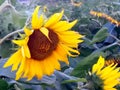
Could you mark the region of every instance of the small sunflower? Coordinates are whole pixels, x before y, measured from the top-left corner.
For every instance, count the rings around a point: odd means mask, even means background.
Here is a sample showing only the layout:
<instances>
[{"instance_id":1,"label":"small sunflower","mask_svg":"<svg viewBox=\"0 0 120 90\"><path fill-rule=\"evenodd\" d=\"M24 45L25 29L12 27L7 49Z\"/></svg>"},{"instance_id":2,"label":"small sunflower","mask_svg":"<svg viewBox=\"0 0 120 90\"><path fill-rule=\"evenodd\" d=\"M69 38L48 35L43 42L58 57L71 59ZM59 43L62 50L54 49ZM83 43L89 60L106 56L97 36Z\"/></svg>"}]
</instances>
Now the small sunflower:
<instances>
[{"instance_id":1,"label":"small sunflower","mask_svg":"<svg viewBox=\"0 0 120 90\"><path fill-rule=\"evenodd\" d=\"M36 78L41 79L43 75L49 75L53 74L54 70L60 70L60 65L59 61L62 61L66 63L67 64L69 64L67 57L68 56L74 56L72 53L80 54L79 53L77 49L79 43L83 41L79 39L83 37L83 36L78 33L74 31L69 30L76 24L77 20L70 22L59 20L62 18L64 11L59 12L61 13L56 13L52 15L49 19L44 18L44 16L42 15L38 16L39 8L41 7L37 6L34 11L32 15L31 24L31 29L26 26L25 25L24 31L26 35L24 39L20 40L14 40L12 41L20 47L9 59L5 64L4 67L5 68L12 65L12 71L13 71L17 70L16 75L16 80L20 79L22 76L22 78L26 78L29 80L30 80L34 77L38 77Z\"/></svg>"},{"instance_id":2,"label":"small sunflower","mask_svg":"<svg viewBox=\"0 0 120 90\"><path fill-rule=\"evenodd\" d=\"M102 90L118 90L114 87L119 84L120 72L119 73L120 68L116 68L117 64L115 65L116 64L107 65L109 66L105 67L105 62L104 58L100 56L98 62L97 63L93 65L92 70L91 76L93 76L98 78L100 78L93 81L96 82L97 82L95 86L99 86L95 88L98 88L94 90L99 90L97 89ZM98 80L100 81L95 81Z\"/></svg>"}]
</instances>

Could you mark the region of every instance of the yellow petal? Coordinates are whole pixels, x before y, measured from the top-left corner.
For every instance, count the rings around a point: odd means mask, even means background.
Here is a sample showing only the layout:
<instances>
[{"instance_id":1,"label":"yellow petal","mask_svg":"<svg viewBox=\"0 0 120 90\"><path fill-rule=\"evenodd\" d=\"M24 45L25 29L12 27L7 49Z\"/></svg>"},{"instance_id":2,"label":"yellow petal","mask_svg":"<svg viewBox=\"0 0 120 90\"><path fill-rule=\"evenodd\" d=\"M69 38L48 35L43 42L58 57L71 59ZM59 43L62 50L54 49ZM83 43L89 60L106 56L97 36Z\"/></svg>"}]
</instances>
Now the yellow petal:
<instances>
[{"instance_id":1,"label":"yellow petal","mask_svg":"<svg viewBox=\"0 0 120 90\"><path fill-rule=\"evenodd\" d=\"M29 64L30 64L29 67L30 65L29 70L29 72L27 77L27 81L31 80L35 75L36 74L35 71L36 71L33 65L35 64L34 60L32 58Z\"/></svg>"},{"instance_id":2,"label":"yellow petal","mask_svg":"<svg viewBox=\"0 0 120 90\"><path fill-rule=\"evenodd\" d=\"M101 56L100 56L97 63L93 66L92 71L94 74L97 70L97 74L104 66L104 58Z\"/></svg>"},{"instance_id":3,"label":"yellow petal","mask_svg":"<svg viewBox=\"0 0 120 90\"><path fill-rule=\"evenodd\" d=\"M114 85L111 83L114 82L119 83L118 79L120 78L119 75L119 74L112 76L111 78L107 78L104 82L104 84Z\"/></svg>"},{"instance_id":4,"label":"yellow petal","mask_svg":"<svg viewBox=\"0 0 120 90\"><path fill-rule=\"evenodd\" d=\"M45 24L44 26L46 27L50 27L55 24L62 18L64 11L63 9L61 12L62 13L56 13L51 16Z\"/></svg>"},{"instance_id":5,"label":"yellow petal","mask_svg":"<svg viewBox=\"0 0 120 90\"><path fill-rule=\"evenodd\" d=\"M20 60L22 55L21 54L21 49L20 49L12 55L4 65L3 67L5 68L11 65L17 61L18 60L19 61Z\"/></svg>"},{"instance_id":6,"label":"yellow petal","mask_svg":"<svg viewBox=\"0 0 120 90\"><path fill-rule=\"evenodd\" d=\"M24 27L24 31L27 36L30 36L33 32L33 30L30 30L26 27Z\"/></svg>"},{"instance_id":7,"label":"yellow petal","mask_svg":"<svg viewBox=\"0 0 120 90\"><path fill-rule=\"evenodd\" d=\"M23 73L25 68L24 69L26 62L25 64L25 60L27 59L23 58L19 68L17 72L16 71L16 76L15 80L17 80L21 77Z\"/></svg>"},{"instance_id":8,"label":"yellow petal","mask_svg":"<svg viewBox=\"0 0 120 90\"><path fill-rule=\"evenodd\" d=\"M43 74L42 69L41 62L40 62L36 60L34 64L35 68L34 66L36 74L36 75L38 79L41 79ZM39 68L39 69L38 70L38 68Z\"/></svg>"},{"instance_id":9,"label":"yellow petal","mask_svg":"<svg viewBox=\"0 0 120 90\"><path fill-rule=\"evenodd\" d=\"M12 71L14 71L18 69L19 63L20 65L22 58L20 54L19 58L18 56L16 60L14 60L12 67Z\"/></svg>"},{"instance_id":10,"label":"yellow petal","mask_svg":"<svg viewBox=\"0 0 120 90\"><path fill-rule=\"evenodd\" d=\"M54 30L58 31L56 30L62 27L63 26L65 26L70 23L66 21L59 21L59 22L55 24L50 27L49 28L53 30Z\"/></svg>"},{"instance_id":11,"label":"yellow petal","mask_svg":"<svg viewBox=\"0 0 120 90\"><path fill-rule=\"evenodd\" d=\"M39 18L38 15L38 14L40 6L37 6L34 11L32 16L32 20L31 21L32 27L34 30L39 29L40 29L41 25L42 27L43 22L44 18L43 20L43 16L42 14Z\"/></svg>"},{"instance_id":12,"label":"yellow petal","mask_svg":"<svg viewBox=\"0 0 120 90\"><path fill-rule=\"evenodd\" d=\"M36 27L40 28L43 24L44 20L43 15L40 15L39 19L38 20L38 25L37 23L38 26Z\"/></svg>"},{"instance_id":13,"label":"yellow petal","mask_svg":"<svg viewBox=\"0 0 120 90\"><path fill-rule=\"evenodd\" d=\"M61 68L60 69L60 64L57 59L55 60L54 61L54 66L56 70L60 70Z\"/></svg>"},{"instance_id":14,"label":"yellow petal","mask_svg":"<svg viewBox=\"0 0 120 90\"><path fill-rule=\"evenodd\" d=\"M69 39L68 37L64 38L64 36L62 36L58 35L60 40L62 43L73 44L77 44L81 42L83 42L83 40L79 40L79 38L77 38Z\"/></svg>"},{"instance_id":15,"label":"yellow petal","mask_svg":"<svg viewBox=\"0 0 120 90\"><path fill-rule=\"evenodd\" d=\"M63 47L69 51L77 54L80 54L78 50L71 48L63 44L62 45Z\"/></svg>"},{"instance_id":16,"label":"yellow petal","mask_svg":"<svg viewBox=\"0 0 120 90\"><path fill-rule=\"evenodd\" d=\"M105 63L105 59L101 56L100 56L97 63L98 67L98 72L97 72L98 74L100 70L104 67Z\"/></svg>"},{"instance_id":17,"label":"yellow petal","mask_svg":"<svg viewBox=\"0 0 120 90\"><path fill-rule=\"evenodd\" d=\"M30 52L28 46L26 45L23 46L24 53L27 58L31 58Z\"/></svg>"},{"instance_id":18,"label":"yellow petal","mask_svg":"<svg viewBox=\"0 0 120 90\"><path fill-rule=\"evenodd\" d=\"M48 60L44 60L47 61L45 62L49 64L46 66L46 69L47 73L46 74L50 76L51 75L52 75L55 69L54 68L53 64L51 64L50 60L52 59ZM47 68L48 65L49 69Z\"/></svg>"},{"instance_id":19,"label":"yellow petal","mask_svg":"<svg viewBox=\"0 0 120 90\"><path fill-rule=\"evenodd\" d=\"M83 37L80 36L82 35L80 35L76 32L77 33L73 32L75 33L68 35L70 34L62 34L62 31L61 33L57 33L59 37L63 38L64 36L65 39L72 40L77 40ZM69 32L69 31L68 30L68 32Z\"/></svg>"},{"instance_id":20,"label":"yellow petal","mask_svg":"<svg viewBox=\"0 0 120 90\"><path fill-rule=\"evenodd\" d=\"M114 88L110 88L104 87L103 90L118 90Z\"/></svg>"},{"instance_id":21,"label":"yellow petal","mask_svg":"<svg viewBox=\"0 0 120 90\"><path fill-rule=\"evenodd\" d=\"M53 74L54 70L54 67L51 61L53 58L49 58L51 57L47 58L44 60L43 61L44 68L44 72L46 75L50 75ZM47 64L46 65L46 63L47 63ZM48 69L48 67L49 67L49 68Z\"/></svg>"},{"instance_id":22,"label":"yellow petal","mask_svg":"<svg viewBox=\"0 0 120 90\"><path fill-rule=\"evenodd\" d=\"M51 58L55 58L53 59L51 59L51 61L53 65L56 70L60 70L60 65L58 61L59 58L55 53L54 51L51 56Z\"/></svg>"},{"instance_id":23,"label":"yellow petal","mask_svg":"<svg viewBox=\"0 0 120 90\"><path fill-rule=\"evenodd\" d=\"M114 65L112 64L108 66L103 69L99 72L101 78L106 78L106 77L109 71L110 73L116 66L117 65L112 66Z\"/></svg>"},{"instance_id":24,"label":"yellow petal","mask_svg":"<svg viewBox=\"0 0 120 90\"><path fill-rule=\"evenodd\" d=\"M27 43L29 39L27 36L25 39L21 40L13 40L14 43L20 46L21 46L21 48L22 56L25 57L25 56L29 58L31 57L30 54L29 47L28 49Z\"/></svg>"},{"instance_id":25,"label":"yellow petal","mask_svg":"<svg viewBox=\"0 0 120 90\"><path fill-rule=\"evenodd\" d=\"M49 37L49 30L46 28L42 27L40 30L48 39L51 43L51 41Z\"/></svg>"},{"instance_id":26,"label":"yellow petal","mask_svg":"<svg viewBox=\"0 0 120 90\"><path fill-rule=\"evenodd\" d=\"M54 51L53 50L53 54L57 57L58 60L64 62L69 65L69 61L68 60L67 55L64 54L63 56L63 53L59 52L60 50L61 49Z\"/></svg>"},{"instance_id":27,"label":"yellow petal","mask_svg":"<svg viewBox=\"0 0 120 90\"><path fill-rule=\"evenodd\" d=\"M60 42L66 45L71 47L76 48L78 47L78 43L83 42L83 40L80 40L79 37L74 37L76 38L73 37L72 39L72 35L70 36L65 35L61 35L57 33L58 37L59 35ZM65 36L65 37L64 38L64 36Z\"/></svg>"},{"instance_id":28,"label":"yellow petal","mask_svg":"<svg viewBox=\"0 0 120 90\"><path fill-rule=\"evenodd\" d=\"M112 81L103 87L106 88L111 88L115 86L120 82L118 81L114 81L116 80Z\"/></svg>"},{"instance_id":29,"label":"yellow petal","mask_svg":"<svg viewBox=\"0 0 120 90\"><path fill-rule=\"evenodd\" d=\"M92 68L92 73L96 73L98 68L98 65L96 64L94 64Z\"/></svg>"},{"instance_id":30,"label":"yellow petal","mask_svg":"<svg viewBox=\"0 0 120 90\"><path fill-rule=\"evenodd\" d=\"M29 70L30 67L30 63L31 59L27 59L26 62L24 74L23 73L23 78L27 78L29 73L30 68Z\"/></svg>"},{"instance_id":31,"label":"yellow petal","mask_svg":"<svg viewBox=\"0 0 120 90\"><path fill-rule=\"evenodd\" d=\"M77 20L74 20L74 21L62 26L54 30L57 32L58 31L63 31L70 30L77 22Z\"/></svg>"},{"instance_id":32,"label":"yellow petal","mask_svg":"<svg viewBox=\"0 0 120 90\"><path fill-rule=\"evenodd\" d=\"M105 75L103 72L103 75L101 75L101 78L105 79L113 77L115 74L116 76L120 73L119 72L120 69L118 68L117 67L114 71L113 68L110 69L106 71L109 72L107 73L105 71ZM109 75L108 73L109 73L110 73Z\"/></svg>"},{"instance_id":33,"label":"yellow petal","mask_svg":"<svg viewBox=\"0 0 120 90\"><path fill-rule=\"evenodd\" d=\"M24 46L22 45L26 44L26 40L24 39L22 40L12 40L12 42L20 46Z\"/></svg>"},{"instance_id":34,"label":"yellow petal","mask_svg":"<svg viewBox=\"0 0 120 90\"><path fill-rule=\"evenodd\" d=\"M21 49L22 57L25 58L25 56L24 47L22 45Z\"/></svg>"},{"instance_id":35,"label":"yellow petal","mask_svg":"<svg viewBox=\"0 0 120 90\"><path fill-rule=\"evenodd\" d=\"M71 37L69 36L76 38L81 38L85 37L77 32L73 31L63 31L58 33L62 36L68 36Z\"/></svg>"},{"instance_id":36,"label":"yellow petal","mask_svg":"<svg viewBox=\"0 0 120 90\"><path fill-rule=\"evenodd\" d=\"M67 48L66 49L65 45L61 44L59 45L64 49L67 54L68 55L74 57L78 56L76 55L71 54Z\"/></svg>"}]
</instances>

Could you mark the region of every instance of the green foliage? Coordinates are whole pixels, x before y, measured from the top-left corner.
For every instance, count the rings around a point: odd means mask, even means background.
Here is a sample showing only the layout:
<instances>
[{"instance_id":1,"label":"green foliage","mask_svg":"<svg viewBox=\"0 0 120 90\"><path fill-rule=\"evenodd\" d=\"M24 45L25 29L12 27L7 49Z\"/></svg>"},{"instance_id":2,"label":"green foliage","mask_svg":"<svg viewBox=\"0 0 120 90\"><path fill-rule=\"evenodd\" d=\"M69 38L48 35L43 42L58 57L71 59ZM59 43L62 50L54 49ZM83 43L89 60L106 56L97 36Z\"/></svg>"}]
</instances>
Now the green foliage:
<instances>
[{"instance_id":1,"label":"green foliage","mask_svg":"<svg viewBox=\"0 0 120 90\"><path fill-rule=\"evenodd\" d=\"M117 90L120 90L120 85L118 85L116 86Z\"/></svg>"},{"instance_id":2,"label":"green foliage","mask_svg":"<svg viewBox=\"0 0 120 90\"><path fill-rule=\"evenodd\" d=\"M90 90L103 90L103 82L97 75L93 74L94 75L87 75L87 77L86 77L88 81L88 83L91 85L87 88Z\"/></svg>"},{"instance_id":3,"label":"green foliage","mask_svg":"<svg viewBox=\"0 0 120 90\"><path fill-rule=\"evenodd\" d=\"M76 82L84 82L88 81L84 78L76 78L78 79L70 80L66 80L61 83L63 84Z\"/></svg>"},{"instance_id":4,"label":"green foliage","mask_svg":"<svg viewBox=\"0 0 120 90\"><path fill-rule=\"evenodd\" d=\"M4 36L10 32L14 31L15 29L14 25L12 23L12 18L11 20L10 15L7 15L11 13L7 12L4 12L6 13L0 13L0 38ZM13 27L9 28L10 24L12 26Z\"/></svg>"},{"instance_id":5,"label":"green foliage","mask_svg":"<svg viewBox=\"0 0 120 90\"><path fill-rule=\"evenodd\" d=\"M12 48L13 46L11 42L12 41L7 40L9 41L6 41L3 43L2 44L0 47L0 55L4 58L8 57L14 52L16 51L12 49L14 48Z\"/></svg>"},{"instance_id":6,"label":"green foliage","mask_svg":"<svg viewBox=\"0 0 120 90\"><path fill-rule=\"evenodd\" d=\"M88 56L82 59L74 69L71 75L73 75L79 77L84 77L85 76L87 71L91 68L92 68L92 65L97 62L98 59L100 55L103 56L105 55L105 53L96 51L92 53Z\"/></svg>"},{"instance_id":7,"label":"green foliage","mask_svg":"<svg viewBox=\"0 0 120 90\"><path fill-rule=\"evenodd\" d=\"M18 14L20 13L13 11L12 12L12 18L14 25L20 28L24 27L25 23L25 22L27 18L21 15Z\"/></svg>"},{"instance_id":8,"label":"green foliage","mask_svg":"<svg viewBox=\"0 0 120 90\"><path fill-rule=\"evenodd\" d=\"M0 80L0 90L8 90L8 84L5 80L1 79Z\"/></svg>"},{"instance_id":9,"label":"green foliage","mask_svg":"<svg viewBox=\"0 0 120 90\"><path fill-rule=\"evenodd\" d=\"M91 42L91 44L95 44L94 43L103 41L108 35L108 33L107 28L101 28L94 36Z\"/></svg>"}]
</instances>

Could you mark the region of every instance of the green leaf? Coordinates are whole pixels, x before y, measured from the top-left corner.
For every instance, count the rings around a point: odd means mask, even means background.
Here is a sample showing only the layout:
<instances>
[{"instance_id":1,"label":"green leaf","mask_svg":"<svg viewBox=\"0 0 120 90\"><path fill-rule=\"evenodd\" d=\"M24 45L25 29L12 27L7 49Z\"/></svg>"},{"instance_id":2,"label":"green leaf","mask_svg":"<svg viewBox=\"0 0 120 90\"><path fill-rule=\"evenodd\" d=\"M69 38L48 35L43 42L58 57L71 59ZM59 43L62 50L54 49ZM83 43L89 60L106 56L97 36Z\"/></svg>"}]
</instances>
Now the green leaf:
<instances>
[{"instance_id":1,"label":"green leaf","mask_svg":"<svg viewBox=\"0 0 120 90\"><path fill-rule=\"evenodd\" d=\"M4 80L0 79L0 90L8 90L8 83Z\"/></svg>"},{"instance_id":2,"label":"green leaf","mask_svg":"<svg viewBox=\"0 0 120 90\"><path fill-rule=\"evenodd\" d=\"M20 14L20 13L13 10L11 10L12 18L13 22L17 27L22 28L25 24L26 19L27 19L26 15L22 14Z\"/></svg>"},{"instance_id":3,"label":"green leaf","mask_svg":"<svg viewBox=\"0 0 120 90\"><path fill-rule=\"evenodd\" d=\"M80 82L86 82L88 81L84 78L77 78L79 79L70 80L66 80L61 83L63 84L69 83Z\"/></svg>"},{"instance_id":4,"label":"green leaf","mask_svg":"<svg viewBox=\"0 0 120 90\"><path fill-rule=\"evenodd\" d=\"M103 41L108 35L108 33L107 28L101 28L95 35L92 40L91 43L91 44L95 44L94 43Z\"/></svg>"},{"instance_id":5,"label":"green leaf","mask_svg":"<svg viewBox=\"0 0 120 90\"><path fill-rule=\"evenodd\" d=\"M0 54L2 58L4 58L8 57L14 52L16 51L11 49L13 48L13 46L10 40L6 40L8 41L3 42L0 47Z\"/></svg>"},{"instance_id":6,"label":"green leaf","mask_svg":"<svg viewBox=\"0 0 120 90\"><path fill-rule=\"evenodd\" d=\"M81 78L85 77L86 71L87 73L89 69L92 68L92 65L97 62L98 59L100 55L105 56L105 53L101 52L98 52L96 51L94 52L88 56L82 59L75 68L72 72L71 74L78 77L82 77Z\"/></svg>"}]
</instances>

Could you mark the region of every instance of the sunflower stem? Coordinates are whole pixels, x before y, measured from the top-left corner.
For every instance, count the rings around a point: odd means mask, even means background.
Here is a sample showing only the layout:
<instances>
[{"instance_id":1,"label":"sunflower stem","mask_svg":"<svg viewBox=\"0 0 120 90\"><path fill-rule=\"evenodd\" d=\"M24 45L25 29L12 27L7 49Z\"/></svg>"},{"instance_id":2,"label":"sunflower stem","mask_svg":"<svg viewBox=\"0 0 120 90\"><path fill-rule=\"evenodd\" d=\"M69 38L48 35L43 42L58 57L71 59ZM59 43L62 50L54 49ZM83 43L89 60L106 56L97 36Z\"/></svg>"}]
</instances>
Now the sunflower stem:
<instances>
[{"instance_id":1,"label":"sunflower stem","mask_svg":"<svg viewBox=\"0 0 120 90\"><path fill-rule=\"evenodd\" d=\"M68 22L69 22L69 19L68 18L65 14L63 15Z\"/></svg>"},{"instance_id":2,"label":"sunflower stem","mask_svg":"<svg viewBox=\"0 0 120 90\"><path fill-rule=\"evenodd\" d=\"M97 50L102 51L109 48L113 46L118 45L120 46L120 40L115 36L111 34L108 35L116 40L117 41L107 46L106 46L103 47Z\"/></svg>"},{"instance_id":3,"label":"sunflower stem","mask_svg":"<svg viewBox=\"0 0 120 90\"><path fill-rule=\"evenodd\" d=\"M21 29L16 31L15 31L8 34L1 39L0 40L0 45L8 38L13 35L19 32L23 32L23 29Z\"/></svg>"},{"instance_id":4,"label":"sunflower stem","mask_svg":"<svg viewBox=\"0 0 120 90\"><path fill-rule=\"evenodd\" d=\"M102 51L107 49L113 46L118 45L120 44L116 41L116 42L113 43L107 46L105 46L97 50L98 51Z\"/></svg>"},{"instance_id":5,"label":"sunflower stem","mask_svg":"<svg viewBox=\"0 0 120 90\"><path fill-rule=\"evenodd\" d=\"M120 40L115 36L111 34L108 35L113 38L118 42L120 42Z\"/></svg>"}]
</instances>

